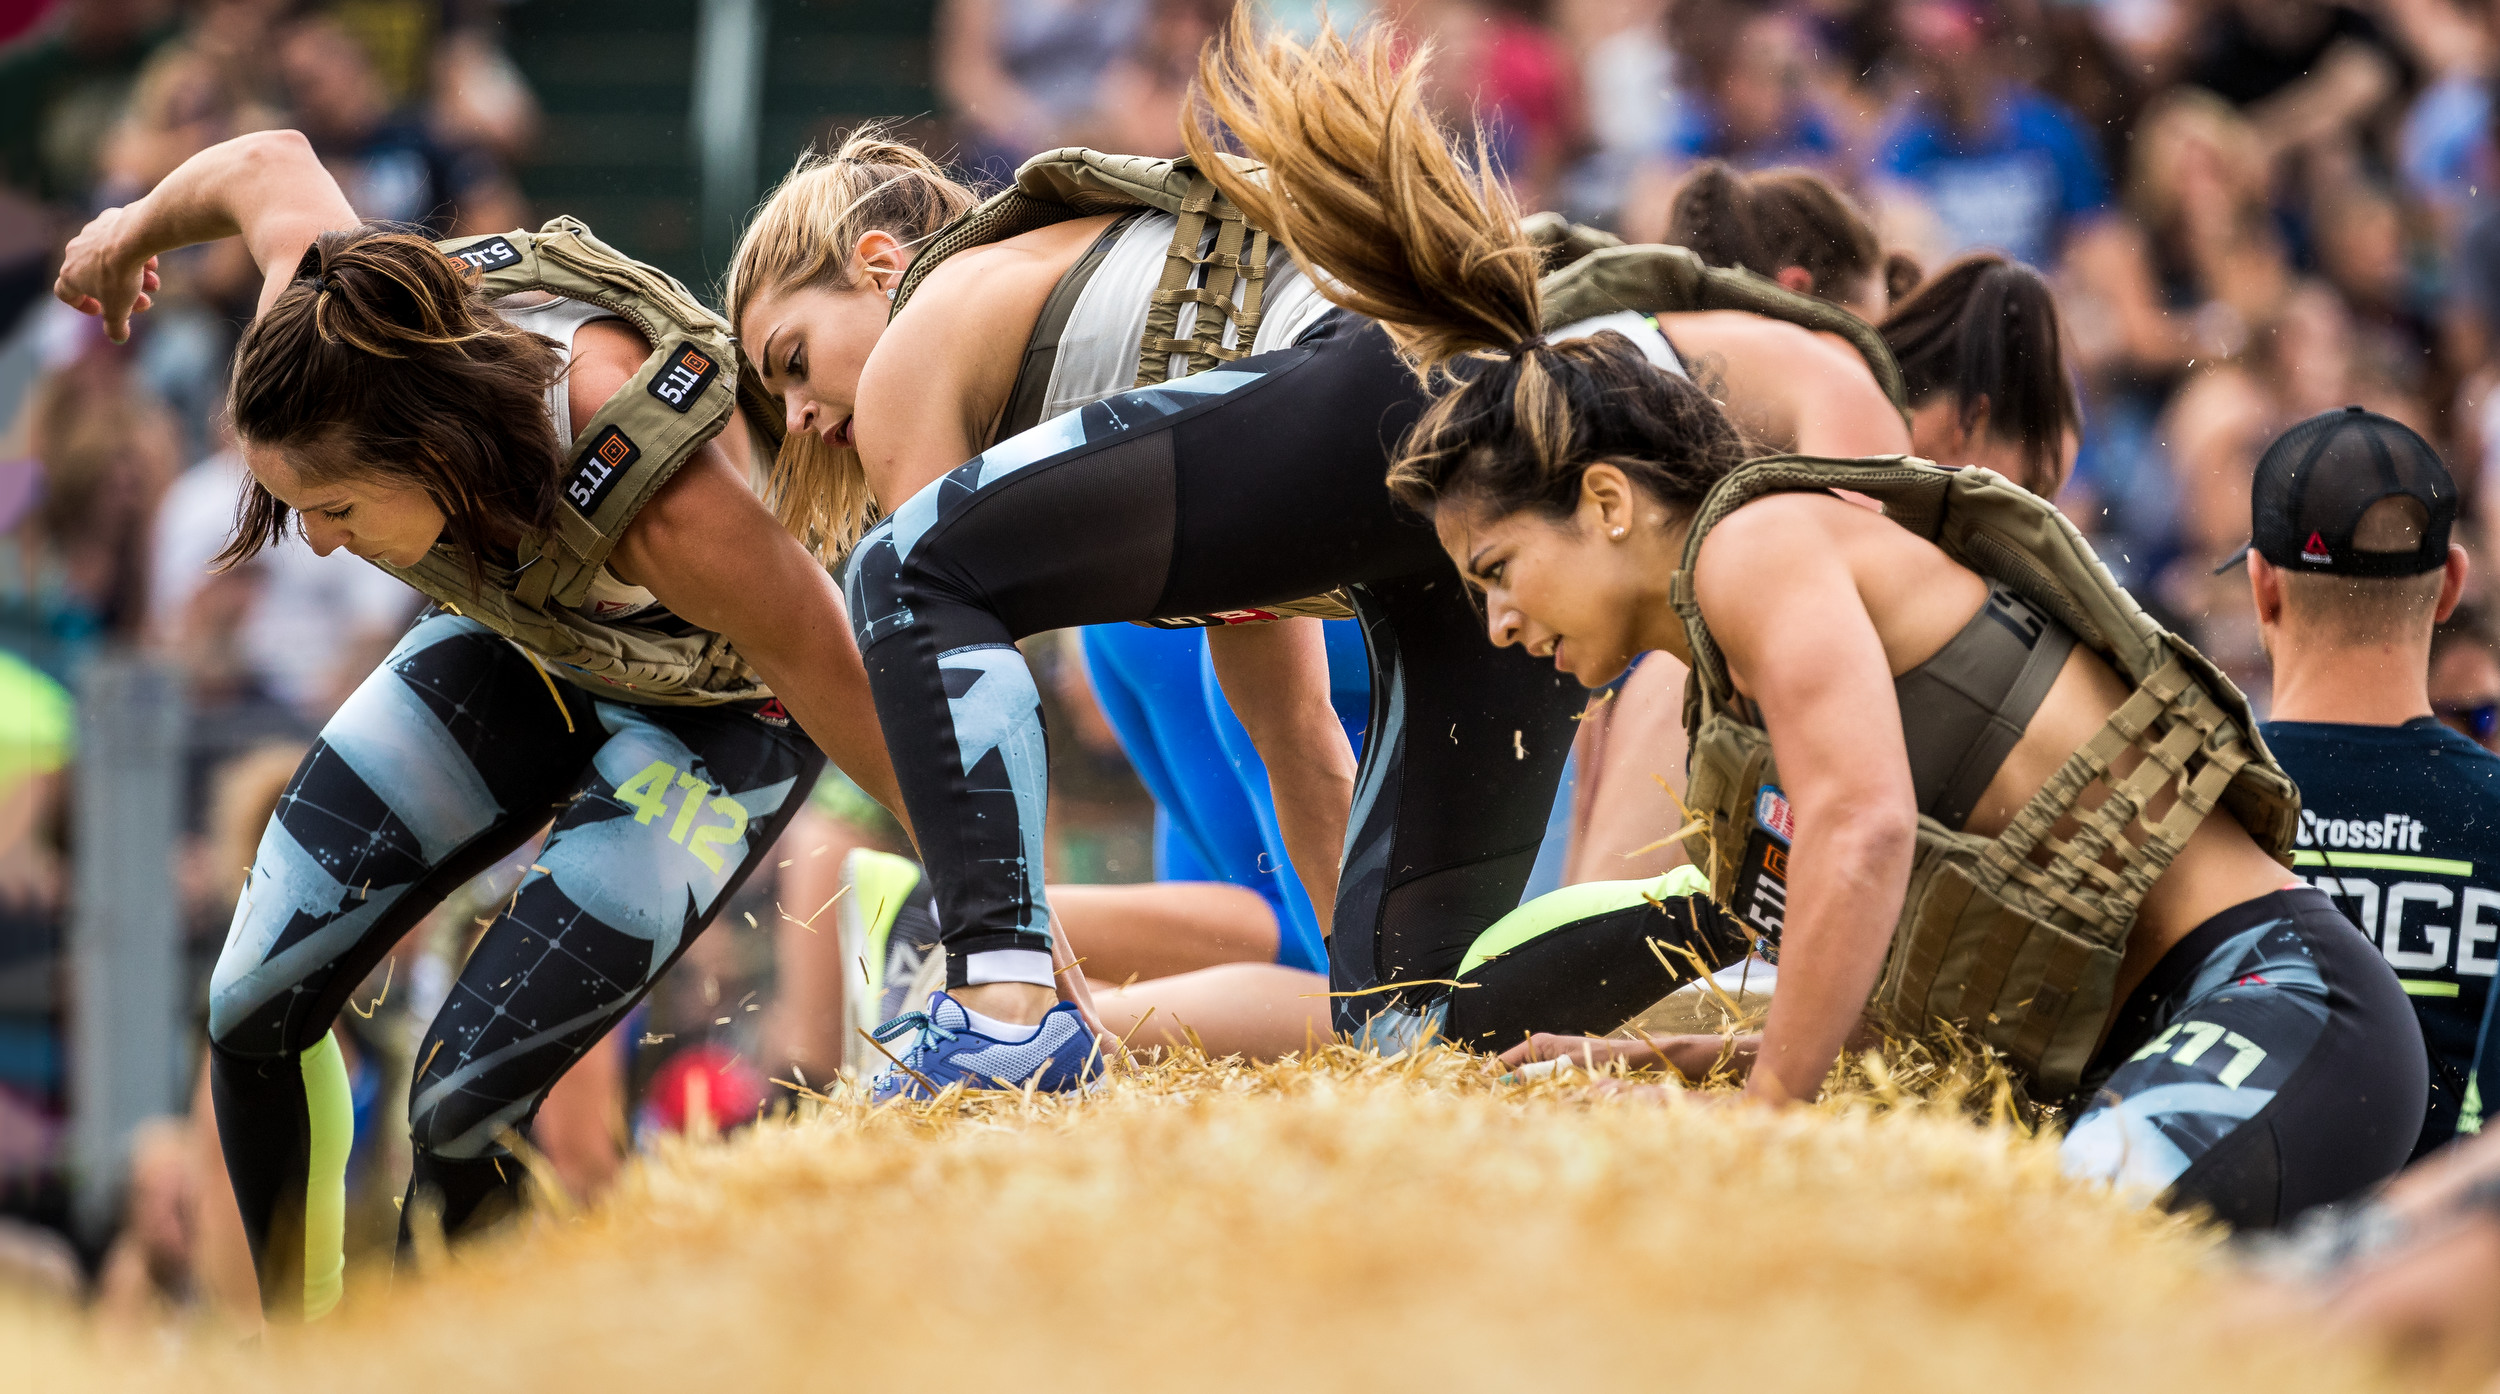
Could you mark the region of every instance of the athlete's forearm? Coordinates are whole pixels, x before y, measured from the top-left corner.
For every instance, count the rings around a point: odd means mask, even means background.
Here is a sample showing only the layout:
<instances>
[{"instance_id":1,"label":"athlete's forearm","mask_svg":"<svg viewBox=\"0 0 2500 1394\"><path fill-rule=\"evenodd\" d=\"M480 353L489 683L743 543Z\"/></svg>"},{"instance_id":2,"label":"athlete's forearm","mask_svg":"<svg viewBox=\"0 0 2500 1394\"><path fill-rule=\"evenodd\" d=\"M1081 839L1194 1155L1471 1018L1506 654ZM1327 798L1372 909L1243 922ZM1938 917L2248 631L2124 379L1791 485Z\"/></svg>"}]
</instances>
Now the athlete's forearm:
<instances>
[{"instance_id":1,"label":"athlete's forearm","mask_svg":"<svg viewBox=\"0 0 2500 1394\"><path fill-rule=\"evenodd\" d=\"M1791 854L1786 919L1780 945L1780 977L1747 1087L1748 1094L1772 1102L1811 1101L1860 1022L1881 972L1906 888L1915 835L1914 819L1836 800L1811 802L1797 799L1797 833Z\"/></svg>"},{"instance_id":2,"label":"athlete's forearm","mask_svg":"<svg viewBox=\"0 0 2500 1394\"><path fill-rule=\"evenodd\" d=\"M862 661L836 581L773 518L748 489L744 477L714 443L689 460L636 517L609 560L620 578L647 587L670 613L726 637L833 762L910 829Z\"/></svg>"},{"instance_id":3,"label":"athlete's forearm","mask_svg":"<svg viewBox=\"0 0 2500 1394\"><path fill-rule=\"evenodd\" d=\"M309 238L296 236L301 229L323 230L356 226L356 215L302 134L289 130L256 132L212 146L187 159L146 195L128 206L132 218L121 234L132 251L143 256L229 236L243 235L258 264L267 270L274 257L264 254L276 241L289 240L299 249Z\"/></svg>"},{"instance_id":4,"label":"athlete's forearm","mask_svg":"<svg viewBox=\"0 0 2500 1394\"><path fill-rule=\"evenodd\" d=\"M794 598L790 621L762 642L738 643L739 651L833 763L898 819L909 835L910 823L875 711L871 691L842 602L828 576L823 593Z\"/></svg>"},{"instance_id":5,"label":"athlete's forearm","mask_svg":"<svg viewBox=\"0 0 2500 1394\"><path fill-rule=\"evenodd\" d=\"M1262 624L1216 628L1209 633L1209 651L1221 686L1266 766L1282 836L1324 934L1330 929L1355 775L1353 752L1330 704L1325 633L1320 619L1292 619Z\"/></svg>"},{"instance_id":6,"label":"athlete's forearm","mask_svg":"<svg viewBox=\"0 0 2500 1394\"><path fill-rule=\"evenodd\" d=\"M129 315L148 308L156 255L189 245L241 235L265 281L259 304L264 310L287 283L305 248L323 231L356 227L358 218L300 133L269 130L214 145L185 161L146 195L127 206L98 214L66 247L55 296L86 313L99 315L116 341L126 338Z\"/></svg>"}]
</instances>

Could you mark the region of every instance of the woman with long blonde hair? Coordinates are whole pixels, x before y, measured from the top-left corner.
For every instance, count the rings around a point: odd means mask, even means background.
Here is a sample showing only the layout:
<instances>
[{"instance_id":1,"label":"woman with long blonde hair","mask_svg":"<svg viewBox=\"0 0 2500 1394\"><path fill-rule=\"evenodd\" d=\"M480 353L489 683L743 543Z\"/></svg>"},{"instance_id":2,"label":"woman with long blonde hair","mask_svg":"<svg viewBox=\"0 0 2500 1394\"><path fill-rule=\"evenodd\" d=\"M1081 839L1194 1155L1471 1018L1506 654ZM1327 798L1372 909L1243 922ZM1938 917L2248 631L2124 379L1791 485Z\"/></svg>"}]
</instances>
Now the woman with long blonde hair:
<instances>
[{"instance_id":1,"label":"woman with long blonde hair","mask_svg":"<svg viewBox=\"0 0 2500 1394\"><path fill-rule=\"evenodd\" d=\"M1081 1056L1073 1013L1050 1019L1052 913L1039 881L1045 785L1038 694L1013 641L1046 628L1195 616L1264 621L1303 598L1344 590L1364 624L1375 682L1360 779L1349 779L1317 638L1290 621L1222 625L1209 634L1219 671L1274 780L1278 814L1316 903L1335 900L1329 956L1337 1027L1392 1040L1416 1031L1477 934L1514 907L1537 850L1580 697L1552 671L1485 649L1472 608L1427 530L1392 501L1383 482L1391 453L1426 398L1392 334L1305 268L1316 262L1280 230L1255 327L1232 324L1214 369L1127 392L1172 231L1171 216L1075 216L915 267L915 249L857 220L806 216L806 205L848 209L870 188L843 198L777 197L759 216L732 274L730 313L821 481L785 496L825 501L821 532L850 536L871 500L886 513L853 550L845 578L896 769L936 887L950 975L888 1088L1002 1074L993 1062ZM1828 452L1904 449L1907 433L1864 362L1840 341L1758 315L1719 313L1621 317L1663 361L1705 368L1763 437ZM1443 139L1415 98L1423 58L1400 67L1385 34L1355 47L1324 37L1350 76L1300 113L1313 140L1347 140L1359 166L1347 174L1438 206L1466 192L1414 153ZM1607 977L1602 999L1557 1008L1556 984L1599 984L1577 958L1515 952L1483 971L1514 989L1464 992L1450 1030L1489 1041L1565 1020L1613 1026L1673 985L1641 950L1641 968ZM1188 131L1199 170L1224 165L1206 125ZM1258 49L1243 20L1218 55ZM1248 185L1227 180L1235 204L1256 207ZM881 322L887 292L905 292L900 312ZM1464 277L1433 291L1468 294Z\"/></svg>"}]
</instances>

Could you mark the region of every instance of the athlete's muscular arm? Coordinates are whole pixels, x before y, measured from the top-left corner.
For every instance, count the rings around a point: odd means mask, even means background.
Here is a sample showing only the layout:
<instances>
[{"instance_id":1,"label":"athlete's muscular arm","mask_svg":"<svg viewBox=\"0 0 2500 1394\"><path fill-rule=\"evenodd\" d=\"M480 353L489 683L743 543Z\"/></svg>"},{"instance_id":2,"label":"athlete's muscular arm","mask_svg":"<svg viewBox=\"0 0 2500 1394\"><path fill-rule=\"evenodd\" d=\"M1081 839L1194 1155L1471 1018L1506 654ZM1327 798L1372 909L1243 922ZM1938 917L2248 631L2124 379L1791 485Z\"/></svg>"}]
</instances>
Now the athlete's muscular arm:
<instances>
[{"instance_id":1,"label":"athlete's muscular arm","mask_svg":"<svg viewBox=\"0 0 2500 1394\"><path fill-rule=\"evenodd\" d=\"M1330 931L1356 768L1351 746L1330 702L1324 621L1296 618L1260 624L1215 627L1208 632L1209 651L1221 686L1266 766L1282 836L1324 935Z\"/></svg>"},{"instance_id":2,"label":"athlete's muscular arm","mask_svg":"<svg viewBox=\"0 0 2500 1394\"><path fill-rule=\"evenodd\" d=\"M1906 453L1911 449L1907 426L1855 349L1838 336L1811 331L1792 323L1740 312L1716 311L1659 316L1662 326L1679 353L1689 355L1688 371L1723 400L1731 417L1752 436L1771 448L1805 454L1844 457Z\"/></svg>"},{"instance_id":3,"label":"athlete's muscular arm","mask_svg":"<svg viewBox=\"0 0 2500 1394\"><path fill-rule=\"evenodd\" d=\"M250 134L210 147L186 160L148 194L126 206L102 211L68 245L55 287L55 296L82 312L101 316L113 341L127 341L130 315L148 308L158 281L154 260L163 251L240 235L265 279L259 304L264 310L289 283L305 248L323 231L354 229L360 220L302 135L289 129Z\"/></svg>"},{"instance_id":4,"label":"athlete's muscular arm","mask_svg":"<svg viewBox=\"0 0 2500 1394\"><path fill-rule=\"evenodd\" d=\"M909 827L839 587L825 569L782 528L747 485L746 476L715 439L690 459L641 509L617 545L609 564L620 578L645 588L676 616L726 636L835 764ZM586 424L606 398L628 381L648 352L639 336L617 321L585 325L576 338L568 386L574 421Z\"/></svg>"},{"instance_id":5,"label":"athlete's muscular arm","mask_svg":"<svg viewBox=\"0 0 2500 1394\"><path fill-rule=\"evenodd\" d=\"M851 431L872 493L887 512L984 449L1014 387L1028 339L1057 280L1101 232L1109 219L1084 217L958 254L932 272L886 329L861 372Z\"/></svg>"},{"instance_id":6,"label":"athlete's muscular arm","mask_svg":"<svg viewBox=\"0 0 2500 1394\"><path fill-rule=\"evenodd\" d=\"M1849 505L1809 495L1785 495L1757 502L1729 516L1705 538L1695 572L1696 596L1740 690L1759 706L1796 824L1790 860L1779 991L1774 997L1747 1093L1769 1101L1811 1099L1860 1021L1882 968L1907 887L1916 830L1915 794L1887 655L1825 510Z\"/></svg>"}]
</instances>

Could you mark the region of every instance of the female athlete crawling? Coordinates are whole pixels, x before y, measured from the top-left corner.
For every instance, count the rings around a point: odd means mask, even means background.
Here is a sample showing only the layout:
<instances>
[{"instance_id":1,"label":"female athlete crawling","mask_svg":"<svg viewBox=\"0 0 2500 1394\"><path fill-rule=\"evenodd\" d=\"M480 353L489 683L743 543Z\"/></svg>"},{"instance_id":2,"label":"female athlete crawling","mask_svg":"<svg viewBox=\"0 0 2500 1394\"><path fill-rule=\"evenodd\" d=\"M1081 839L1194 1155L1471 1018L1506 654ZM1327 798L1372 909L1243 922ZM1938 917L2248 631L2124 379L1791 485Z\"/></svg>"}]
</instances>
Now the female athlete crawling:
<instances>
[{"instance_id":1,"label":"female athlete crawling","mask_svg":"<svg viewBox=\"0 0 2500 1394\"><path fill-rule=\"evenodd\" d=\"M1326 697L1324 646L1289 625L1249 624L1212 631L1216 662L1274 781L1293 861L1323 904L1343 832L1329 957L1339 1025L1348 1028L1435 994L1475 934L1515 906L1543 830L1579 696L1535 663L1487 650L1469 602L1427 529L1401 511L1382 484L1391 449L1423 401L1389 337L1374 323L1330 309L1310 277L1280 251L1268 261L1256 316L1222 326L1221 351L1193 358L1159 346L1185 338L1191 321L1158 319L1176 218L1171 212L1058 214L1006 200L912 251L873 216L882 185L809 220L769 205L741 252L729 304L762 377L786 402L793 442L858 458L808 493L890 514L854 551L846 582L899 779L936 886L951 988L889 1086L1028 1077L1045 1059L1044 1084L1065 1086L1088 1045L1072 1011L1047 1015L1051 918L1038 875L1046 799L1037 694L1013 641L1048 627L1199 616L1253 618L1341 588L1361 617L1374 673L1372 718L1349 831L1344 770L1314 757L1345 751ZM1663 356L1673 348L1711 363L1768 438L1857 454L1907 444L1902 423L1865 365L1846 345L1795 325L1735 312L1658 315L1645 330ZM1230 299L1195 283L1181 295L1189 315L1242 307L1250 250L1226 250L1211 227L1195 258L1234 278ZM1193 375L1134 390L1141 344ZM1656 969L1616 979L1614 991L1646 996L1606 1027L1663 993ZM1485 1029L1516 1038L1502 1006L1527 999L1481 991ZM1612 1008L1535 1019L1594 1023ZM829 516L829 536L858 526Z\"/></svg>"},{"instance_id":2,"label":"female athlete crawling","mask_svg":"<svg viewBox=\"0 0 2500 1394\"><path fill-rule=\"evenodd\" d=\"M1482 605L1489 636L1597 686L1643 649L1668 649L1700 675L1690 800L1709 824L1692 842L1730 906L1777 943L1782 972L1745 1091L1763 1102L1811 1099L1871 1006L1894 1028L1958 1016L2050 1091L2085 1085L2065 1147L2071 1169L2148 1185L2250 1225L2352 1194L2399 1168L2419 1127L2426 1079L2420 1037L2389 967L2320 894L2284 870L2293 795L2254 735L2244 702L2198 655L2142 617L2046 504L1990 475L1895 460L1754 462L1716 404L1617 334L1557 341L1543 334L1532 253L1497 185L1469 175L1410 103L1361 125L1312 120L1361 80L1325 39L1314 52L1237 53L1210 91L1212 111L1269 170L1264 188L1222 172L1217 181L1302 257L1332 271L1331 295L1392 325L1411 359L1443 385L1401 447L1391 487L1422 512ZM1743 946L1708 920L1658 912L1637 882L1614 892L1615 914L1717 963ZM1583 885L1518 911L1568 942L1607 920L1606 889ZM1364 175L1385 148L1422 167L1420 197L1384 198ZM1884 514L1832 496L1843 486L1879 498Z\"/></svg>"},{"instance_id":3,"label":"female athlete crawling","mask_svg":"<svg viewBox=\"0 0 2500 1394\"><path fill-rule=\"evenodd\" d=\"M318 553L346 547L439 599L323 730L270 822L212 982L211 1073L221 1136L270 1312L319 1316L339 1297L349 1087L329 1029L349 991L444 894L554 821L536 866L479 942L421 1048L410 1107L415 1155L409 1209L431 1208L455 1235L506 1209L523 1173L506 1147L559 1076L641 998L770 847L825 763L810 735L865 787L892 804L894 788L839 595L827 572L764 508L715 432L742 442L727 335L664 276L609 253L572 225L452 246L362 225L301 136L271 131L202 151L137 203L99 215L69 246L56 293L121 336L148 302L159 252L239 233L266 276L259 313L238 347L231 418L254 478L228 558L246 559L297 520ZM532 279L571 292L489 298Z\"/></svg>"}]
</instances>

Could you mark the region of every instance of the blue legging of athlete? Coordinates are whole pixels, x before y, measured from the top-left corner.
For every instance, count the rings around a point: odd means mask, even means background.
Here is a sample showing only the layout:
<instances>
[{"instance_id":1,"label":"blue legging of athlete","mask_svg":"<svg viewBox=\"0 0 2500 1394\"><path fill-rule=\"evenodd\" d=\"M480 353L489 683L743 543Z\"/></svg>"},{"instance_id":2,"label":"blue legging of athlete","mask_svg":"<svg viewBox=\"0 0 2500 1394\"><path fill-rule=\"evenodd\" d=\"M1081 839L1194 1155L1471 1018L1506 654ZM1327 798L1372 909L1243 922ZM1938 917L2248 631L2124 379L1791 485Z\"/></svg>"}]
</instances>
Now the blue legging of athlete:
<instances>
[{"instance_id":1,"label":"blue legging of athlete","mask_svg":"<svg viewBox=\"0 0 2500 1394\"><path fill-rule=\"evenodd\" d=\"M1213 881L1243 886L1269 902L1279 930L1277 963L1326 972L1327 948L1315 914L1286 851L1264 765L1217 682L1203 629L1164 630L1126 624L1086 626L1080 636L1095 697L1156 803L1156 880ZM1332 704L1358 756L1369 711L1369 668L1358 623L1329 620L1326 627Z\"/></svg>"}]
</instances>

